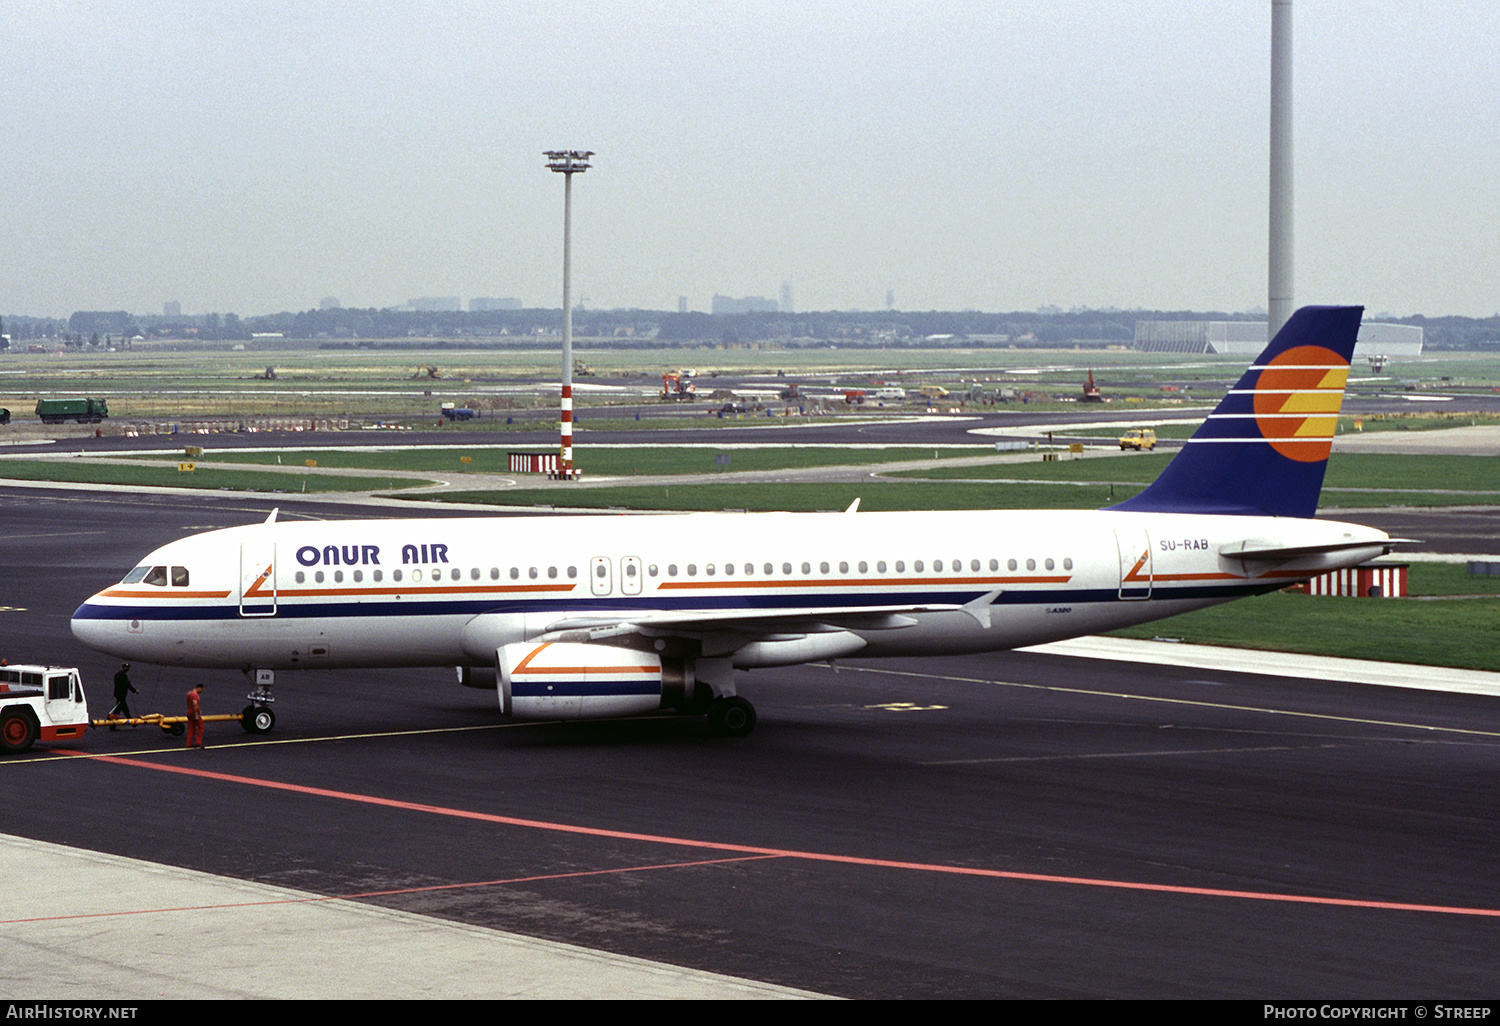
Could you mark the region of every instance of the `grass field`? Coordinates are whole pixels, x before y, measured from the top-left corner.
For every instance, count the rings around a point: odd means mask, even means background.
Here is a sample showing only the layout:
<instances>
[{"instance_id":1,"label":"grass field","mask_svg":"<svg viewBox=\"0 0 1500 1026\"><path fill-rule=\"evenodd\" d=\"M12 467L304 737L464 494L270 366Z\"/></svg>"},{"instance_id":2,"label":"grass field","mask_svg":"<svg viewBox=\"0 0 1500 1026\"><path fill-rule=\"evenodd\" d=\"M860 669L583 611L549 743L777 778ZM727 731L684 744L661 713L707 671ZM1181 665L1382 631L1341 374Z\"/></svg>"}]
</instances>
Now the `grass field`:
<instances>
[{"instance_id":1,"label":"grass field","mask_svg":"<svg viewBox=\"0 0 1500 1026\"><path fill-rule=\"evenodd\" d=\"M1500 616L1500 598L1369 599L1310 596L1292 593L1273 593L1114 632L1115 636L1135 638L1167 637L1193 643L1493 671L1500 671L1500 645L1496 645L1496 623ZM1413 586L1428 564L1416 564L1412 568Z\"/></svg>"}]
</instances>

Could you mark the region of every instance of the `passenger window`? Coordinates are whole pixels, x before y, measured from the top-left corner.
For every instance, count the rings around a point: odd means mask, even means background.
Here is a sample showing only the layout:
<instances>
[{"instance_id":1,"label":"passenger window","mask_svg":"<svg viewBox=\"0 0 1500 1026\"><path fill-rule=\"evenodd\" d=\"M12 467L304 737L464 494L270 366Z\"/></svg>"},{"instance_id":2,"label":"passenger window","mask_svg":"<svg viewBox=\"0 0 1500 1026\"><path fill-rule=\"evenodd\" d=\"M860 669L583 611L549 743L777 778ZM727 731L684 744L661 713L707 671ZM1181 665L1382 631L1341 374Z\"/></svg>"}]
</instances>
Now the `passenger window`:
<instances>
[{"instance_id":1,"label":"passenger window","mask_svg":"<svg viewBox=\"0 0 1500 1026\"><path fill-rule=\"evenodd\" d=\"M301 584L305 582L305 571L297 570L295 576L295 581L297 584Z\"/></svg>"},{"instance_id":2,"label":"passenger window","mask_svg":"<svg viewBox=\"0 0 1500 1026\"><path fill-rule=\"evenodd\" d=\"M839 570L840 574L847 574L849 565L847 561L840 561L839 566Z\"/></svg>"},{"instance_id":3,"label":"passenger window","mask_svg":"<svg viewBox=\"0 0 1500 1026\"><path fill-rule=\"evenodd\" d=\"M567 575L569 579L576 579L577 575L577 570L576 566L569 566L567 569Z\"/></svg>"},{"instance_id":4,"label":"passenger window","mask_svg":"<svg viewBox=\"0 0 1500 1026\"><path fill-rule=\"evenodd\" d=\"M1073 568L1073 561L1069 558L1065 558L1063 562L1063 566L1065 570L1071 571Z\"/></svg>"},{"instance_id":5,"label":"passenger window","mask_svg":"<svg viewBox=\"0 0 1500 1026\"><path fill-rule=\"evenodd\" d=\"M381 582L383 579L383 572L379 569L377 569L372 572L372 578L374 582Z\"/></svg>"},{"instance_id":6,"label":"passenger window","mask_svg":"<svg viewBox=\"0 0 1500 1026\"><path fill-rule=\"evenodd\" d=\"M539 575L538 568L533 566L528 569L528 577L533 580L537 579Z\"/></svg>"},{"instance_id":7,"label":"passenger window","mask_svg":"<svg viewBox=\"0 0 1500 1026\"><path fill-rule=\"evenodd\" d=\"M905 573L905 565L904 561L899 560L895 562L895 571L898 573Z\"/></svg>"},{"instance_id":8,"label":"passenger window","mask_svg":"<svg viewBox=\"0 0 1500 1026\"><path fill-rule=\"evenodd\" d=\"M1036 568L1036 562L1034 558L1028 558L1026 562L1026 569L1033 572Z\"/></svg>"},{"instance_id":9,"label":"passenger window","mask_svg":"<svg viewBox=\"0 0 1500 1026\"><path fill-rule=\"evenodd\" d=\"M411 579L414 583L422 581L423 573L420 568L414 568L411 573ZM320 570L317 575L317 579L321 581L322 579L322 574Z\"/></svg>"},{"instance_id":10,"label":"passenger window","mask_svg":"<svg viewBox=\"0 0 1500 1026\"><path fill-rule=\"evenodd\" d=\"M1008 560L1007 565L1009 571L1016 571L1018 568L1018 564L1016 559L1013 558Z\"/></svg>"},{"instance_id":11,"label":"passenger window","mask_svg":"<svg viewBox=\"0 0 1500 1026\"><path fill-rule=\"evenodd\" d=\"M773 575L774 573L774 565L768 562L763 565L763 573L768 576Z\"/></svg>"},{"instance_id":12,"label":"passenger window","mask_svg":"<svg viewBox=\"0 0 1500 1026\"><path fill-rule=\"evenodd\" d=\"M782 574L790 576L793 572L792 563L782 563Z\"/></svg>"},{"instance_id":13,"label":"passenger window","mask_svg":"<svg viewBox=\"0 0 1500 1026\"><path fill-rule=\"evenodd\" d=\"M877 561L876 566L877 572L883 574L887 572L887 564L883 561Z\"/></svg>"},{"instance_id":14,"label":"passenger window","mask_svg":"<svg viewBox=\"0 0 1500 1026\"><path fill-rule=\"evenodd\" d=\"M923 571L924 567L924 562L921 560L916 560L913 564L913 571L919 573Z\"/></svg>"},{"instance_id":15,"label":"passenger window","mask_svg":"<svg viewBox=\"0 0 1500 1026\"><path fill-rule=\"evenodd\" d=\"M1049 571L1054 569L1055 565L1053 558L1048 557L1045 561L1045 569L1049 570Z\"/></svg>"}]
</instances>

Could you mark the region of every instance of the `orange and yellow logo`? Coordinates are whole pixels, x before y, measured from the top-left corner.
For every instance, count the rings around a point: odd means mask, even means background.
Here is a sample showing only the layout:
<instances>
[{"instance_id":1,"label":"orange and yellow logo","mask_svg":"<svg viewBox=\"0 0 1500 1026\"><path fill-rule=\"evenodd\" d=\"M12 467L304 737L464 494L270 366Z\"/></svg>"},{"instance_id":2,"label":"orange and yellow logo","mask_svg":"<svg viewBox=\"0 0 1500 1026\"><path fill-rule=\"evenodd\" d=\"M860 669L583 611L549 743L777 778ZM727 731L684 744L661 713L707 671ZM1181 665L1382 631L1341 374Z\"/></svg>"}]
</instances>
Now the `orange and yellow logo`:
<instances>
[{"instance_id":1,"label":"orange and yellow logo","mask_svg":"<svg viewBox=\"0 0 1500 1026\"><path fill-rule=\"evenodd\" d=\"M1254 388L1254 410L1259 431L1279 454L1300 462L1318 462L1328 459L1349 367L1338 354L1321 346L1307 345L1292 348L1274 358L1262 370Z\"/></svg>"}]
</instances>

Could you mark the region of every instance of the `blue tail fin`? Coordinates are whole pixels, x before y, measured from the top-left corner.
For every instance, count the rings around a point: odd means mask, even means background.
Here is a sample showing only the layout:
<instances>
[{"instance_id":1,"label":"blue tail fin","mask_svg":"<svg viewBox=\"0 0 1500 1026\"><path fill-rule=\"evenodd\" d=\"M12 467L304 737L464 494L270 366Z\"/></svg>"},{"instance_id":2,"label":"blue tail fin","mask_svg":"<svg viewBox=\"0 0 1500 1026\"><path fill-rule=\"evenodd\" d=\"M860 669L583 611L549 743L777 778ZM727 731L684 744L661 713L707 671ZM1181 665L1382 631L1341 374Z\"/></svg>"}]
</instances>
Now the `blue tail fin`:
<instances>
[{"instance_id":1,"label":"blue tail fin","mask_svg":"<svg viewBox=\"0 0 1500 1026\"><path fill-rule=\"evenodd\" d=\"M1117 510L1310 517L1315 513L1363 307L1305 307L1296 311L1268 346L1158 478L1140 494L1111 508Z\"/></svg>"}]
</instances>

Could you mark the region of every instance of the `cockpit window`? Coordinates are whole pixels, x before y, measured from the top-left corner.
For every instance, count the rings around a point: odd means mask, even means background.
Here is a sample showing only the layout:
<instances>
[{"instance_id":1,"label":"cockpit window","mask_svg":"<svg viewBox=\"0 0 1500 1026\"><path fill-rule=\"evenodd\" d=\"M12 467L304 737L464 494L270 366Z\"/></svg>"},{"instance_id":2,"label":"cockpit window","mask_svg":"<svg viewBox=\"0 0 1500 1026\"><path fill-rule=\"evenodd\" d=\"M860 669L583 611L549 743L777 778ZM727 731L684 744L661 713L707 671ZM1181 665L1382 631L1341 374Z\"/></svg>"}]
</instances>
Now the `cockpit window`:
<instances>
[{"instance_id":1,"label":"cockpit window","mask_svg":"<svg viewBox=\"0 0 1500 1026\"><path fill-rule=\"evenodd\" d=\"M143 565L133 568L123 579L121 584L143 584L161 587L171 586L176 587L187 587L191 576L187 568L178 566L155 566Z\"/></svg>"}]
</instances>

